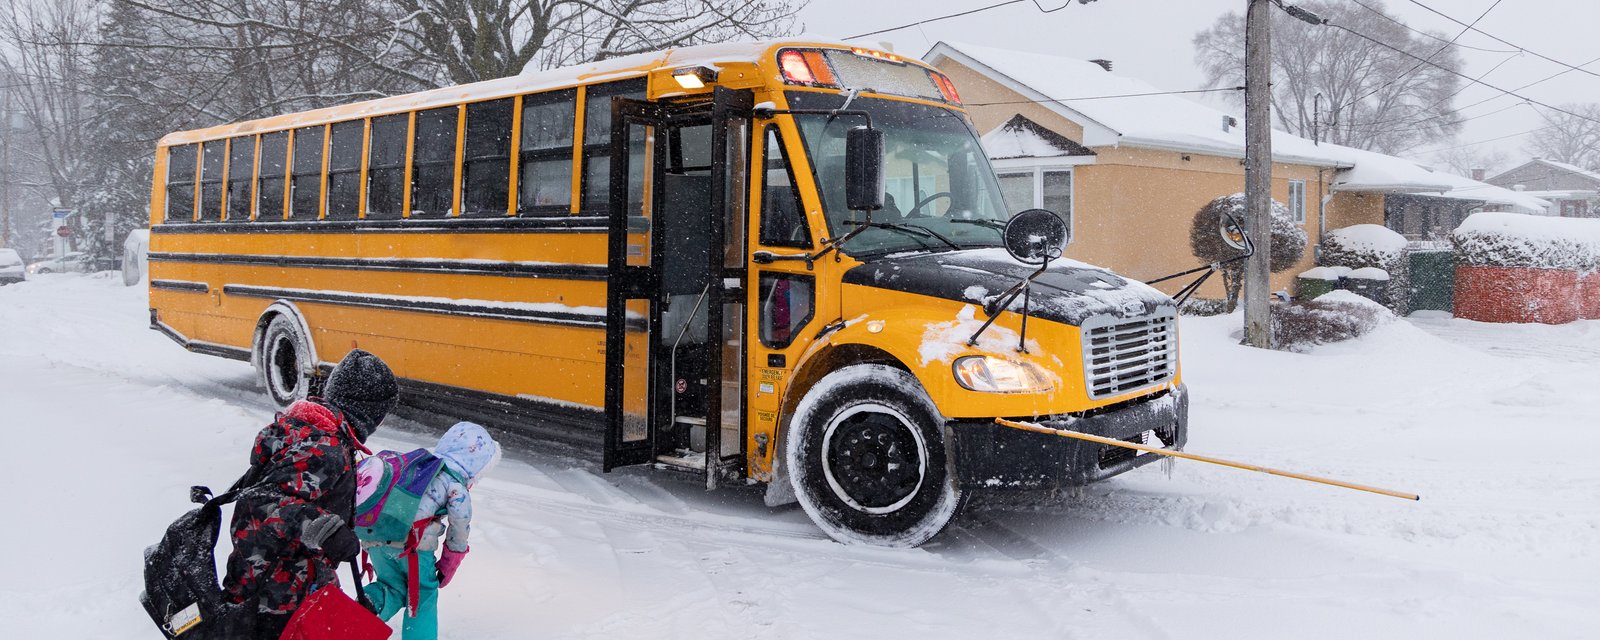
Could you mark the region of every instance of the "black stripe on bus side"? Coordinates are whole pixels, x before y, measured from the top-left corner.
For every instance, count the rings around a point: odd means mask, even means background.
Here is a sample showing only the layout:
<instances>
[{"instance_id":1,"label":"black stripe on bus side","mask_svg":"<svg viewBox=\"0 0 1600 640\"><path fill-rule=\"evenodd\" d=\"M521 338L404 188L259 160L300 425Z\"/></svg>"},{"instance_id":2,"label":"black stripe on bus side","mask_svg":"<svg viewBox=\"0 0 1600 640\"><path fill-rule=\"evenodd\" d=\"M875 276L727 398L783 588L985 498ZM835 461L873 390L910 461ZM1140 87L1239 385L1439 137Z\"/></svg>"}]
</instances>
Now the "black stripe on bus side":
<instances>
[{"instance_id":1,"label":"black stripe on bus side","mask_svg":"<svg viewBox=\"0 0 1600 640\"><path fill-rule=\"evenodd\" d=\"M203 282L199 282L175 280L161 280L153 279L148 283L152 289L197 293L205 293L209 291L209 285Z\"/></svg>"},{"instance_id":2,"label":"black stripe on bus side","mask_svg":"<svg viewBox=\"0 0 1600 640\"><path fill-rule=\"evenodd\" d=\"M444 260L373 258L194 253L152 252L148 254L149 261L266 266L298 268L317 268L385 271L419 273L473 274L539 278L543 277L573 280L605 280L607 267L603 265L563 264L529 264L506 261L496 262L475 262Z\"/></svg>"},{"instance_id":3,"label":"black stripe on bus side","mask_svg":"<svg viewBox=\"0 0 1600 640\"><path fill-rule=\"evenodd\" d=\"M151 233L170 234L264 233L605 233L608 229L606 216L560 216L556 217L512 218L362 220L331 220L307 221L168 223L151 225Z\"/></svg>"},{"instance_id":4,"label":"black stripe on bus side","mask_svg":"<svg viewBox=\"0 0 1600 640\"><path fill-rule=\"evenodd\" d=\"M534 311L510 307L468 305L452 303L414 300L389 296L281 289L246 285L224 285L223 292L230 295L332 304L380 309L436 313L454 316L508 320L581 327L605 328L604 314L589 314Z\"/></svg>"}]
</instances>

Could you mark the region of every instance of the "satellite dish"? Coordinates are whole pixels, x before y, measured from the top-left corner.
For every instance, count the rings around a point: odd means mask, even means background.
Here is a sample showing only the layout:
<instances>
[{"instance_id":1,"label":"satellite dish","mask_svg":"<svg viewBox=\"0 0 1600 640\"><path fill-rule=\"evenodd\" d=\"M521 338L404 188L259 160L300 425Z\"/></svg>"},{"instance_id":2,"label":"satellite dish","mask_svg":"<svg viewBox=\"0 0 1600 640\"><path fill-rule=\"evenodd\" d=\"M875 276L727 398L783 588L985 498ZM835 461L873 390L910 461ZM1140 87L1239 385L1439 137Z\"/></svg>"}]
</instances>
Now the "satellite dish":
<instances>
[{"instance_id":1,"label":"satellite dish","mask_svg":"<svg viewBox=\"0 0 1600 640\"><path fill-rule=\"evenodd\" d=\"M1010 219L1003 230L1003 244L1013 258L1027 264L1041 264L1060 257L1070 241L1070 230L1065 222L1056 214L1046 209L1028 209L1017 214Z\"/></svg>"}]
</instances>

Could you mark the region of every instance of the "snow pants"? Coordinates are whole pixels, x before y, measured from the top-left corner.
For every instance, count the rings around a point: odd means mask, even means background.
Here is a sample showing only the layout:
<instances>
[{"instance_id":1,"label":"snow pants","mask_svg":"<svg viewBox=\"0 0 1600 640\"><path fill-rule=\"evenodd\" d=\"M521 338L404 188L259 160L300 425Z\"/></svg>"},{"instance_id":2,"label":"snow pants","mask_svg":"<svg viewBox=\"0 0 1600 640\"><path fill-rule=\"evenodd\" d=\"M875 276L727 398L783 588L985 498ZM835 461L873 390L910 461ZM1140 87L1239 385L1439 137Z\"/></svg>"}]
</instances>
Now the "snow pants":
<instances>
[{"instance_id":1,"label":"snow pants","mask_svg":"<svg viewBox=\"0 0 1600 640\"><path fill-rule=\"evenodd\" d=\"M406 608L408 559L400 556L402 550L391 547L369 547L368 552L378 580L365 586L364 590L377 609L377 615L386 621ZM437 597L439 585L434 551L418 551L419 597L416 616L406 615L402 625L402 640L435 640L437 636Z\"/></svg>"}]
</instances>

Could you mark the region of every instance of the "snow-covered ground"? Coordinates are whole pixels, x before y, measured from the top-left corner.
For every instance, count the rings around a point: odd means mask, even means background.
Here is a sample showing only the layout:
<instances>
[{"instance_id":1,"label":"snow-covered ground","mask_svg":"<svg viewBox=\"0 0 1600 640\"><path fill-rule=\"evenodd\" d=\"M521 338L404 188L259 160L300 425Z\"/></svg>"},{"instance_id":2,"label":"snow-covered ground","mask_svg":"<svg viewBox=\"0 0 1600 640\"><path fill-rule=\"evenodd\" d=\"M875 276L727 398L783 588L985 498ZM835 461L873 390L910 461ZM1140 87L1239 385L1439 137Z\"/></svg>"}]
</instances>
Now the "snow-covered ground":
<instances>
[{"instance_id":1,"label":"snow-covered ground","mask_svg":"<svg viewBox=\"0 0 1600 640\"><path fill-rule=\"evenodd\" d=\"M1558 326L1501 326L1430 317L1392 323L1363 339L1302 355L1249 350L1229 337L1238 319L1184 319L1184 369L1193 397L1189 450L1417 492L1418 503L1181 461L1169 477L1155 464L1046 507L971 513L935 542L915 551L848 547L827 540L796 507L768 509L754 491L705 492L693 483L641 470L604 474L584 463L547 453L519 452L478 488L473 548L456 583L441 593L445 638L986 638L997 637L1593 638L1600 620L1600 466L1587 456L1600 426L1600 321ZM272 416L247 364L187 353L147 327L144 292L107 277L68 275L0 288L0 470L6 471L10 514L0 536L0 620L12 638L156 638L135 597L140 585L140 553L183 510L189 484L225 486L242 471L251 437ZM425 426L396 420L373 438L379 447L405 449L431 442Z\"/></svg>"}]
</instances>

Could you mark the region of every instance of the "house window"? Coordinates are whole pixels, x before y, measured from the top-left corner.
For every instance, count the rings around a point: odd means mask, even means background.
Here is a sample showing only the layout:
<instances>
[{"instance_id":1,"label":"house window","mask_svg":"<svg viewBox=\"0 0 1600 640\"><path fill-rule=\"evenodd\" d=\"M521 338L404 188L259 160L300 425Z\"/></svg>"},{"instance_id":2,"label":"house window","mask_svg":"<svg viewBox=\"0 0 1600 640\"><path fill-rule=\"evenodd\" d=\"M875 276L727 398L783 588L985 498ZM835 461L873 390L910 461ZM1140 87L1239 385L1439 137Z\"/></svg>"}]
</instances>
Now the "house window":
<instances>
[{"instance_id":1,"label":"house window","mask_svg":"<svg viewBox=\"0 0 1600 640\"><path fill-rule=\"evenodd\" d=\"M1073 173L1071 169L1050 169L1040 168L1021 172L999 173L998 178L1001 192L1008 208L1013 214L1027 209L1042 208L1057 213L1071 228L1073 205Z\"/></svg>"},{"instance_id":2,"label":"house window","mask_svg":"<svg viewBox=\"0 0 1600 640\"><path fill-rule=\"evenodd\" d=\"M1289 201L1288 205L1294 222L1303 225L1306 221L1306 182L1302 180L1289 180Z\"/></svg>"},{"instance_id":3,"label":"house window","mask_svg":"<svg viewBox=\"0 0 1600 640\"><path fill-rule=\"evenodd\" d=\"M1561 217L1587 217L1587 201L1583 200L1564 200L1560 202L1560 213Z\"/></svg>"}]
</instances>

